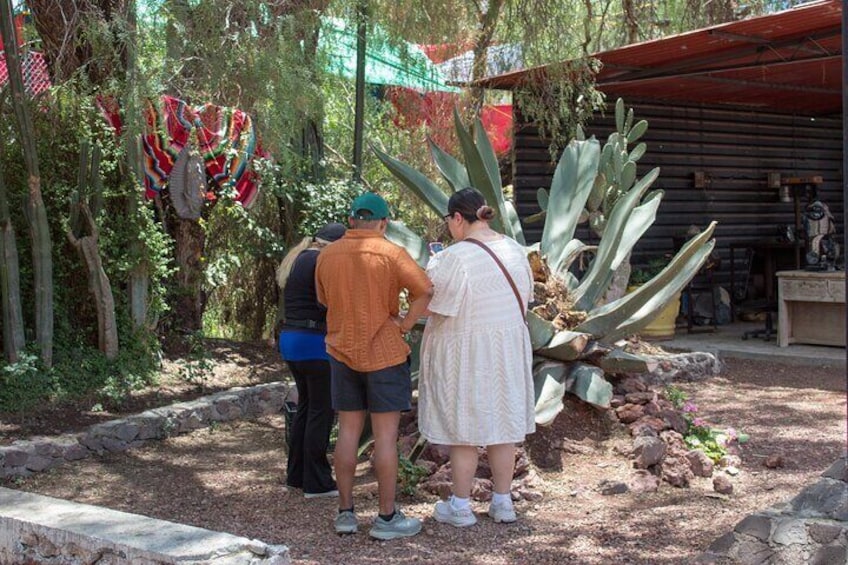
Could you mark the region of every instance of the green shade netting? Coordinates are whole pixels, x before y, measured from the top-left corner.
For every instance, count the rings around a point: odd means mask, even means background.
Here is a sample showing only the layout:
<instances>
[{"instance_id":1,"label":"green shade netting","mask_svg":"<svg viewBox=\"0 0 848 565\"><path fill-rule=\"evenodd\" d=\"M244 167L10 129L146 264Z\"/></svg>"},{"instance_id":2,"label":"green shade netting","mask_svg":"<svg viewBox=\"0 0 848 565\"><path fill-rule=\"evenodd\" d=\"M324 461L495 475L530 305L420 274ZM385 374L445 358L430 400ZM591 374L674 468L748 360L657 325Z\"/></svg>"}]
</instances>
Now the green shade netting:
<instances>
[{"instance_id":1,"label":"green shade netting","mask_svg":"<svg viewBox=\"0 0 848 565\"><path fill-rule=\"evenodd\" d=\"M446 85L446 80L440 71L416 45L409 43L394 45L389 42L387 35L380 27L368 26L366 53L365 78L366 83L373 84L401 86L428 91L448 91L457 92L457 88ZM327 71L349 79L355 79L356 72L357 44L356 27L347 25L343 20L333 18L322 18L322 30L319 46L327 63Z\"/></svg>"}]
</instances>

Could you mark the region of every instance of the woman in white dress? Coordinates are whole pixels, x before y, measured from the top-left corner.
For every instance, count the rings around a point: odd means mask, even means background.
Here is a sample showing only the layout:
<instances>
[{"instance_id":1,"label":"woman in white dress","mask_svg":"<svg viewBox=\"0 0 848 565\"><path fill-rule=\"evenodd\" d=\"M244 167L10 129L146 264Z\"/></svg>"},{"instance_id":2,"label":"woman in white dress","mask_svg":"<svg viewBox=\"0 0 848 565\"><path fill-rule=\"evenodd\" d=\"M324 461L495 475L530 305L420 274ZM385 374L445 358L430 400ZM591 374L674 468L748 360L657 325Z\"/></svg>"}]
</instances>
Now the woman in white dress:
<instances>
[{"instance_id":1,"label":"woman in white dress","mask_svg":"<svg viewBox=\"0 0 848 565\"><path fill-rule=\"evenodd\" d=\"M494 495L488 514L497 522L514 522L516 518L510 494L515 460L515 445L535 430L531 343L524 317L532 292L532 275L523 246L488 227L495 213L478 190L466 188L451 195L445 220L455 243L430 259L427 272L434 285L434 293L428 308L431 314L423 336L419 385L419 427L424 437L432 443L450 446L453 494L449 500L436 503L434 519L460 527L473 525L477 520L468 502L478 462L477 446L485 446L493 475ZM509 278L492 255L497 256Z\"/></svg>"}]
</instances>

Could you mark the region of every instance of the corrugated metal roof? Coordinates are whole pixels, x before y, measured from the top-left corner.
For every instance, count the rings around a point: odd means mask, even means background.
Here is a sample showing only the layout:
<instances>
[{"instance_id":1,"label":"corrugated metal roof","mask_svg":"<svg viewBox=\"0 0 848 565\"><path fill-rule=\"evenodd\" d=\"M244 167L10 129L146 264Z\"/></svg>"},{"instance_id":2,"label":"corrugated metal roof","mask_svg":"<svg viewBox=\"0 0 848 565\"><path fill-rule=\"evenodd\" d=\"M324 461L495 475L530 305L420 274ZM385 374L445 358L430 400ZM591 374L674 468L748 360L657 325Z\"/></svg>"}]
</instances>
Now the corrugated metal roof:
<instances>
[{"instance_id":1,"label":"corrugated metal roof","mask_svg":"<svg viewBox=\"0 0 848 565\"><path fill-rule=\"evenodd\" d=\"M597 87L610 96L658 100L679 103L739 106L810 115L839 114L842 104L842 59L841 26L842 0L822 0L772 14L714 26L595 54L604 66L597 76ZM545 80L547 66L486 78L477 84L489 88L514 89L524 84Z\"/></svg>"}]
</instances>

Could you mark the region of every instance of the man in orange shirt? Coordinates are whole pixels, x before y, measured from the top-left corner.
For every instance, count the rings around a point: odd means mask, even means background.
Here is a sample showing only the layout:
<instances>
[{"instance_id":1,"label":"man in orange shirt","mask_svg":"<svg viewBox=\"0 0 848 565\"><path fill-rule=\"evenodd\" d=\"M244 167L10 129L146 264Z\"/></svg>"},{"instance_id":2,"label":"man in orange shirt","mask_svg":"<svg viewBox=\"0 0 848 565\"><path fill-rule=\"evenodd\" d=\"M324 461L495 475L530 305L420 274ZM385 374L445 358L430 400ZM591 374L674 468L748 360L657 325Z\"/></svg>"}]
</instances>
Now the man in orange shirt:
<instances>
[{"instance_id":1,"label":"man in orange shirt","mask_svg":"<svg viewBox=\"0 0 848 565\"><path fill-rule=\"evenodd\" d=\"M354 533L359 529L353 503L353 487L358 443L365 423L366 412L370 412L375 443L374 461L379 493L379 512L370 531L372 537L385 540L415 535L422 529L420 520L406 517L395 506L398 463L397 442L400 413L411 408L411 384L408 360L410 349L403 337L425 311L432 294L432 285L424 272L403 248L384 239L390 211L385 200L375 193L366 192L352 201L350 228L343 238L326 247L319 256L316 271L317 299L327 307L327 350L330 356L333 406L339 414L339 433L334 454L334 464L339 494L339 512L334 521L337 533ZM403 319L399 315L399 295L404 288L409 292L409 311Z\"/></svg>"}]
</instances>

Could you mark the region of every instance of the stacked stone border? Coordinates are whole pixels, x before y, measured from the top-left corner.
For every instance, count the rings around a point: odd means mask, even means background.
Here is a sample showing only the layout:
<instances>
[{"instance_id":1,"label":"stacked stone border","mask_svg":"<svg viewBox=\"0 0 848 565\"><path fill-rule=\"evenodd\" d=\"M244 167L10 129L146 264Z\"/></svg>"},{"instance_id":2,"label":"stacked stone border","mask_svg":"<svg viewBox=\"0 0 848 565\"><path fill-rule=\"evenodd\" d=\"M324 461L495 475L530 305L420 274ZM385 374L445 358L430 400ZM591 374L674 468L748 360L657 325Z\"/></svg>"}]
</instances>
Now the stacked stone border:
<instances>
[{"instance_id":1,"label":"stacked stone border","mask_svg":"<svg viewBox=\"0 0 848 565\"><path fill-rule=\"evenodd\" d=\"M0 447L0 478L23 477L53 468L69 461L75 461L106 452L119 452L140 446L150 440L158 440L206 427L216 422L224 422L239 419L253 419L261 416L281 412L290 385L280 382L276 382L247 387L238 387L189 401L149 410L135 415L94 425L84 432L47 437L38 437L15 441L10 445Z\"/></svg>"},{"instance_id":2,"label":"stacked stone border","mask_svg":"<svg viewBox=\"0 0 848 565\"><path fill-rule=\"evenodd\" d=\"M734 530L715 540L699 559L699 563L726 563L753 564L776 563L788 564L831 565L848 563L848 469L845 455L834 463L822 476L820 480L804 489L788 503L780 504L746 517L735 526Z\"/></svg>"}]
</instances>

